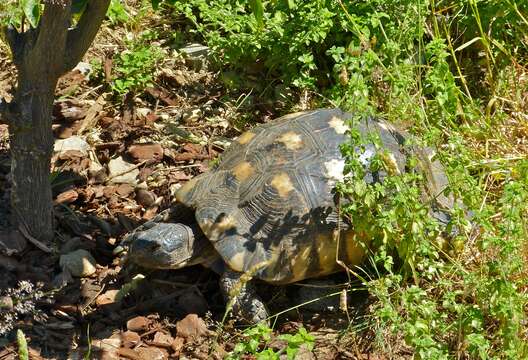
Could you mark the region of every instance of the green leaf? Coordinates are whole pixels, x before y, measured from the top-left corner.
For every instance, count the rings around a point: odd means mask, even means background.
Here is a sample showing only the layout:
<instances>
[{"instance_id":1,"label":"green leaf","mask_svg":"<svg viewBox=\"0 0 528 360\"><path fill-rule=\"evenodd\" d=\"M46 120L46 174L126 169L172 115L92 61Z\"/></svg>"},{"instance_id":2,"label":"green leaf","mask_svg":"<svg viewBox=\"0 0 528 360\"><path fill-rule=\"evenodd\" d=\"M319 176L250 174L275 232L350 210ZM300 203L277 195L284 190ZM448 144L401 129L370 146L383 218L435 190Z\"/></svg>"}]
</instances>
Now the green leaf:
<instances>
[{"instance_id":1,"label":"green leaf","mask_svg":"<svg viewBox=\"0 0 528 360\"><path fill-rule=\"evenodd\" d=\"M250 5L253 13L257 21L259 27L263 27L264 8L263 4L261 0L250 0Z\"/></svg>"},{"instance_id":2,"label":"green leaf","mask_svg":"<svg viewBox=\"0 0 528 360\"><path fill-rule=\"evenodd\" d=\"M40 0L20 0L20 6L25 16L29 22L32 27L35 28L37 27L40 19Z\"/></svg>"}]
</instances>

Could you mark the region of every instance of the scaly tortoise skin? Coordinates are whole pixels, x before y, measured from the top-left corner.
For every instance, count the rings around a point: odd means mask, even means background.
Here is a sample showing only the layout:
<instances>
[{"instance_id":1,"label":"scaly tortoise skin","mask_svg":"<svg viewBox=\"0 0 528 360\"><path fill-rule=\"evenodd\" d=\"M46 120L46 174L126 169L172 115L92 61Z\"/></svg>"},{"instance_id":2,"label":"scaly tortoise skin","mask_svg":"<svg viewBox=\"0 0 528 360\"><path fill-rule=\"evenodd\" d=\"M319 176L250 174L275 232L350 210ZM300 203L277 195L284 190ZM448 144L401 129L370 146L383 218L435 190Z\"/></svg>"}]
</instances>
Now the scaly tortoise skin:
<instances>
[{"instance_id":1,"label":"scaly tortoise skin","mask_svg":"<svg viewBox=\"0 0 528 360\"><path fill-rule=\"evenodd\" d=\"M354 233L348 224L341 222L340 246L338 250L334 234L338 219L336 197L333 192L336 182L342 180L345 162L339 145L350 140L346 121L354 115L337 109L320 109L287 115L243 133L222 155L219 164L209 171L196 177L180 188L176 195L178 202L193 210L198 227L185 230L173 229L167 224L134 234L136 245L141 240L142 246L131 246L130 257L138 264L149 267L174 268L201 263L211 266L217 258L224 267L221 271L227 274L222 282L226 296L240 275L249 272L257 279L273 284L287 284L344 270L336 261L336 255L349 266L358 265L364 260L364 250L357 242ZM387 149L396 171L404 173L407 155L402 146L408 135L380 119L364 118L357 125L363 136L372 131L379 133L383 149ZM417 156L428 181L426 192L442 208L452 207L452 200L441 194L448 181L439 161L430 162L432 150L413 147L410 151ZM252 290L239 296L237 309L251 322L260 321L267 313ZM377 149L369 144L359 159L366 167ZM367 182L381 181L388 175L383 171L367 174ZM214 250L201 241L200 229ZM182 240L187 234L196 234L192 240ZM157 243L155 251L143 244ZM185 254L183 263L178 254Z\"/></svg>"}]
</instances>

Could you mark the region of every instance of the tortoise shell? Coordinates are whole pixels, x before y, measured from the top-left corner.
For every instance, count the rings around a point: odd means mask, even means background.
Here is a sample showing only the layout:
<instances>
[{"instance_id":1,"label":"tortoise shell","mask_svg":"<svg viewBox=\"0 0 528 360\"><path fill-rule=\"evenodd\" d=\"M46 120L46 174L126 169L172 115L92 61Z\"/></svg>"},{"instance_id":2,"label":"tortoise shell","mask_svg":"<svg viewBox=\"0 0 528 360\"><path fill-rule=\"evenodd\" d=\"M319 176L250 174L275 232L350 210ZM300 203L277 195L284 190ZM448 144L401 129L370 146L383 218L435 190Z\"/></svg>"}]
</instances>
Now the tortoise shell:
<instances>
[{"instance_id":1,"label":"tortoise shell","mask_svg":"<svg viewBox=\"0 0 528 360\"><path fill-rule=\"evenodd\" d=\"M365 253L354 233L343 223L339 242L334 235L338 219L336 200L333 190L337 181L342 180L345 161L339 146L349 139L346 122L353 115L337 109L321 109L287 115L243 133L222 155L219 163L209 171L196 177L180 188L176 195L178 201L194 209L197 222L227 265L234 271L249 272L255 277L270 283L285 284L313 277L327 275L343 269L336 262L337 257L348 265L361 264ZM384 148L388 150L396 166L403 172L406 160L401 148L405 139L405 135L379 119L366 118L359 123L359 130L364 134L373 130L379 133ZM435 179L433 186L439 187L448 182L436 168L429 166L431 176ZM367 148L361 156L366 165L375 152L374 146ZM369 174L367 181L381 181L386 174Z\"/></svg>"}]
</instances>

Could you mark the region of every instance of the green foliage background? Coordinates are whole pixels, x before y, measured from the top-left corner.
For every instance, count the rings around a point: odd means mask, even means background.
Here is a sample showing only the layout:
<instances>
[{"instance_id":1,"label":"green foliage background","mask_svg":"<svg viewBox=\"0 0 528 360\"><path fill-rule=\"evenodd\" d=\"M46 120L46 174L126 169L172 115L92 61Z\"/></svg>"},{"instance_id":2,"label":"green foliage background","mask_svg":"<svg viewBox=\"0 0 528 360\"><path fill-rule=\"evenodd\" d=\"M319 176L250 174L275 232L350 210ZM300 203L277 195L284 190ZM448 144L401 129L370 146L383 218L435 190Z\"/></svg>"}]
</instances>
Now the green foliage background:
<instances>
[{"instance_id":1,"label":"green foliage background","mask_svg":"<svg viewBox=\"0 0 528 360\"><path fill-rule=\"evenodd\" d=\"M527 358L526 294L527 284L523 251L527 237L528 162L517 156L511 138L497 129L512 123L522 127L522 119L514 111L526 112L526 83L519 82L520 72L526 64L528 45L527 2L459 0L436 1L382 0L366 1L316 0L308 1L271 1L195 0L171 2L173 15L187 19L192 28L213 50L215 60L222 70L250 75L256 71L264 72L268 83L281 84L311 95L311 106L337 106L366 115L382 116L418 135L424 143L439 148L438 156L446 166L453 195L474 213L473 224L479 232L473 234L460 206L452 210L453 221L464 231L447 244L438 237L438 225L431 219L416 190L423 179L414 174L395 176L381 186L365 184L353 149L365 140L352 135L350 143L343 146L351 176L338 190L353 204L343 208L345 216L361 220L361 229L378 241L379 251L372 255L373 272L362 281L376 300L366 320L376 334L376 349L388 353L399 340L412 349L417 359L472 358ZM482 143L490 140L499 144L495 152L484 154ZM244 86L243 78L234 87Z\"/></svg>"}]
</instances>

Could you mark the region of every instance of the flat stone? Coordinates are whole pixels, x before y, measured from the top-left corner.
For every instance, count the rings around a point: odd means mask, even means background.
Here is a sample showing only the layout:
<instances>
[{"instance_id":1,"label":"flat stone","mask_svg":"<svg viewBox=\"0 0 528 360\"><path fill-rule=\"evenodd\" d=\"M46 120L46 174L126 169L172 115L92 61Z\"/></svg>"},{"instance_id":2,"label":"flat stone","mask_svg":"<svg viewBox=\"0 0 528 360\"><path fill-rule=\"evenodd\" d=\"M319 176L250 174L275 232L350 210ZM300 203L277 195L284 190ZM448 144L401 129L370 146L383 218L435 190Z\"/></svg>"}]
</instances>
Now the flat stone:
<instances>
[{"instance_id":1,"label":"flat stone","mask_svg":"<svg viewBox=\"0 0 528 360\"><path fill-rule=\"evenodd\" d=\"M0 310L7 310L9 311L13 309L14 305L13 299L9 296L2 296L4 297L0 297Z\"/></svg>"},{"instance_id":2,"label":"flat stone","mask_svg":"<svg viewBox=\"0 0 528 360\"><path fill-rule=\"evenodd\" d=\"M194 44L189 44L184 47L179 49L180 53L186 58L186 64L193 68L195 71L199 71L205 68L207 64L210 52L210 49L206 46L200 44L192 43Z\"/></svg>"},{"instance_id":3,"label":"flat stone","mask_svg":"<svg viewBox=\"0 0 528 360\"><path fill-rule=\"evenodd\" d=\"M60 154L64 153L67 151L78 151L86 156L91 147L84 139L78 136L72 136L66 139L56 140L54 144L54 151Z\"/></svg>"},{"instance_id":4,"label":"flat stone","mask_svg":"<svg viewBox=\"0 0 528 360\"><path fill-rule=\"evenodd\" d=\"M178 50L188 56L192 57L207 56L209 55L210 51L209 47L206 46L201 44L196 43L192 43L186 45Z\"/></svg>"},{"instance_id":5,"label":"flat stone","mask_svg":"<svg viewBox=\"0 0 528 360\"><path fill-rule=\"evenodd\" d=\"M110 160L108 164L109 176L111 177L110 182L115 183L113 184L126 183L132 185L137 184L137 177L139 174L139 170L133 166L135 165L125 161L122 157L118 157Z\"/></svg>"},{"instance_id":6,"label":"flat stone","mask_svg":"<svg viewBox=\"0 0 528 360\"><path fill-rule=\"evenodd\" d=\"M68 270L72 276L77 277L86 277L92 275L96 270L96 262L92 255L87 251L83 249L77 250L60 256L59 264L64 270L64 268Z\"/></svg>"}]
</instances>

